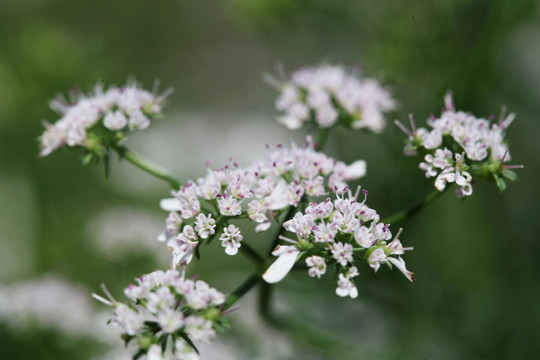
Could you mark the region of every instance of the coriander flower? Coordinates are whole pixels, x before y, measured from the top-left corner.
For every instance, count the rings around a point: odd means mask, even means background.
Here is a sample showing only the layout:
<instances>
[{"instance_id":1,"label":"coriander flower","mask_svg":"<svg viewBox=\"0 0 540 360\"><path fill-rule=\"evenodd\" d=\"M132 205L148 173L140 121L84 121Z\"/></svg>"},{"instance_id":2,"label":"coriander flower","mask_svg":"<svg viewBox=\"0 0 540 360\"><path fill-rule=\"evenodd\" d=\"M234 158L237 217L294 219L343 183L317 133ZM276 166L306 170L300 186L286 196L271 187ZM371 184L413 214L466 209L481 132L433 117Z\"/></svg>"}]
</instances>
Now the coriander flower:
<instances>
[{"instance_id":1,"label":"coriander flower","mask_svg":"<svg viewBox=\"0 0 540 360\"><path fill-rule=\"evenodd\" d=\"M419 164L419 168L425 172L426 178L435 178L434 187L441 192L445 190L448 184L456 183L456 196L463 197L472 195L474 185L479 177L494 181L502 192L506 187L505 179L513 181L517 180L517 175L510 169L524 167L520 165L510 165L504 164L511 160L510 154L505 136L508 127L514 119L514 113L506 116L504 110L496 123L491 120L476 117L470 113L456 110L450 93L445 96L445 106L439 118L432 116L426 121L430 129L416 127L411 115L411 131L398 121L395 122L408 136L405 147L405 154L412 155L419 153L423 155L424 161Z\"/></svg>"},{"instance_id":2,"label":"coriander flower","mask_svg":"<svg viewBox=\"0 0 540 360\"><path fill-rule=\"evenodd\" d=\"M105 290L109 299L93 294L94 298L112 307L113 311L112 324L121 328L123 333L122 338L128 343L133 341L136 347L135 356L147 355L147 359L170 359L174 357L180 359L197 359L194 342L200 342L209 343L215 336L214 327L228 326L227 320L223 318L220 306L225 303L225 296L201 280L195 281L185 278L175 270L169 270L165 272L159 270L136 279L136 283L129 286L125 291L127 303L118 302ZM164 350L161 345L169 340L171 345Z\"/></svg>"},{"instance_id":3,"label":"coriander flower","mask_svg":"<svg viewBox=\"0 0 540 360\"><path fill-rule=\"evenodd\" d=\"M214 237L219 238L227 254L232 255L237 253L243 237L234 223L237 219L248 219L255 224L255 232L266 231L271 225L273 220L307 199L333 193L342 194L347 188L347 181L357 179L365 175L366 169L365 161L358 160L349 165L331 158L323 153L315 151L312 140L309 136L304 147L293 146L289 149L280 145L274 150L269 152L265 159L241 169L234 161L221 168L207 170L205 175L195 180L190 180L178 189L171 192L173 198L163 199L160 204L163 209L169 212L164 231L158 236L158 240L166 242L173 257L173 266L185 265L190 262L200 242L211 242ZM347 211L339 224L331 221L318 222L318 229L312 229L316 220L328 217L333 211L334 204L328 201L314 208L308 207L307 214L299 214L285 223L285 228L301 236L308 236L312 230L317 232L317 241L324 242L332 241L338 230L338 225L344 228L354 229L356 222Z\"/></svg>"},{"instance_id":4,"label":"coriander flower","mask_svg":"<svg viewBox=\"0 0 540 360\"><path fill-rule=\"evenodd\" d=\"M291 129L297 129L307 122L313 122L321 128L329 128L338 123L354 129L364 129L378 133L384 129L385 123L383 113L395 109L395 102L388 91L383 88L377 80L360 77L356 71L350 71L341 66L335 65L323 64L318 66L302 68L294 72L290 79L281 81L273 78L268 78L268 82L281 92L274 106L283 114L278 117L278 121Z\"/></svg>"},{"instance_id":5,"label":"coriander flower","mask_svg":"<svg viewBox=\"0 0 540 360\"><path fill-rule=\"evenodd\" d=\"M356 262L362 259L366 260L371 268L375 271L379 270L381 264L386 264L390 269L394 265L412 282L414 282L413 273L407 270L404 261L400 256L412 248L404 248L399 238L401 228L393 238L388 224L380 223L380 216L366 205L367 191L364 190L365 199L361 202L357 202L358 192L353 196L351 192L342 195L336 194L335 200L326 199L319 203L312 203L305 210L306 215L299 211L289 220L283 224L284 229L295 235L297 240L285 237L280 238L293 245L279 245L273 253L277 258L264 274L263 279L269 283L274 283L283 279L294 266L297 261L305 256L309 276L318 278L326 272L326 268L333 264L338 275L336 294L343 297L348 296L355 298L358 294L352 279L358 275Z\"/></svg>"},{"instance_id":6,"label":"coriander flower","mask_svg":"<svg viewBox=\"0 0 540 360\"><path fill-rule=\"evenodd\" d=\"M90 155L89 160L94 156L101 157L107 155L109 148L120 145L128 132L147 128L152 120L160 116L163 103L169 92L159 95L155 92L149 92L140 88L137 84L131 82L120 88L112 86L106 89L99 83L89 95L81 92L72 93L69 101L60 96L50 102L50 107L62 116L54 124L44 123L45 131L39 138L41 151L39 155L43 157L64 146L83 148Z\"/></svg>"}]
</instances>

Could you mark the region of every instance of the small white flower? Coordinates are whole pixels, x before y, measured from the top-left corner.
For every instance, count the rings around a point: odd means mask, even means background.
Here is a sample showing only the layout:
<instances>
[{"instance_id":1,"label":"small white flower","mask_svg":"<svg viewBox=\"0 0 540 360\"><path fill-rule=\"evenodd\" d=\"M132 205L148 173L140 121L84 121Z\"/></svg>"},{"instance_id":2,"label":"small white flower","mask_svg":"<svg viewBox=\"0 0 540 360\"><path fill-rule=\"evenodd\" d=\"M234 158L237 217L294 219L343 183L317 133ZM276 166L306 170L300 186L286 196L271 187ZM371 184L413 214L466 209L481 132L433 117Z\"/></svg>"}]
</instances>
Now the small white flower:
<instances>
[{"instance_id":1,"label":"small white flower","mask_svg":"<svg viewBox=\"0 0 540 360\"><path fill-rule=\"evenodd\" d=\"M386 263L387 259L387 257L383 249L381 248L376 248L370 255L368 260L369 264L369 266L373 268L376 273L379 268L380 268L380 264L385 263Z\"/></svg>"},{"instance_id":2,"label":"small white flower","mask_svg":"<svg viewBox=\"0 0 540 360\"><path fill-rule=\"evenodd\" d=\"M110 112L105 115L103 122L105 127L109 129L114 131L123 129L128 123L128 121L126 117L123 112L119 111L113 111L115 112Z\"/></svg>"},{"instance_id":3,"label":"small white flower","mask_svg":"<svg viewBox=\"0 0 540 360\"><path fill-rule=\"evenodd\" d=\"M337 261L340 265L345 266L349 263L353 263L353 248L351 244L338 242L338 243L333 244L332 251L333 258Z\"/></svg>"},{"instance_id":4,"label":"small white flower","mask_svg":"<svg viewBox=\"0 0 540 360\"><path fill-rule=\"evenodd\" d=\"M338 286L336 289L336 294L341 297L349 296L354 299L358 296L358 291L352 280L352 279L358 275L357 269L353 265L345 275L342 273L339 274Z\"/></svg>"},{"instance_id":5,"label":"small white flower","mask_svg":"<svg viewBox=\"0 0 540 360\"><path fill-rule=\"evenodd\" d=\"M216 220L212 219L212 214L208 214L208 216L202 213L199 213L196 218L195 225L195 229L200 237L204 239L208 238L209 235L213 235L215 232L214 227L215 229L215 221Z\"/></svg>"},{"instance_id":6,"label":"small white flower","mask_svg":"<svg viewBox=\"0 0 540 360\"><path fill-rule=\"evenodd\" d=\"M163 330L168 333L173 333L184 325L184 316L182 312L172 310L171 308L166 308L159 312L157 316L158 322Z\"/></svg>"},{"instance_id":7,"label":"small white flower","mask_svg":"<svg viewBox=\"0 0 540 360\"><path fill-rule=\"evenodd\" d=\"M306 259L306 264L310 267L308 271L309 276L311 277L315 277L320 278L326 271L326 264L324 258L319 256L312 256L307 258Z\"/></svg>"},{"instance_id":8,"label":"small white flower","mask_svg":"<svg viewBox=\"0 0 540 360\"><path fill-rule=\"evenodd\" d=\"M165 360L160 346L155 344L152 344L148 350L147 355L147 360Z\"/></svg>"},{"instance_id":9,"label":"small white flower","mask_svg":"<svg viewBox=\"0 0 540 360\"><path fill-rule=\"evenodd\" d=\"M238 248L240 248L243 237L241 233L239 228L231 224L227 227L223 228L223 232L220 237L220 239L222 242L222 246L226 248L225 250L226 254L230 255L234 255L238 253Z\"/></svg>"},{"instance_id":10,"label":"small white flower","mask_svg":"<svg viewBox=\"0 0 540 360\"><path fill-rule=\"evenodd\" d=\"M241 214L241 205L239 201L235 198L233 196L229 195L230 196L223 197L223 196L218 198L218 207L221 214L227 216L237 216Z\"/></svg>"},{"instance_id":11,"label":"small white flower","mask_svg":"<svg viewBox=\"0 0 540 360\"><path fill-rule=\"evenodd\" d=\"M201 317L192 315L185 319L186 331L191 339L194 341L199 341L205 343L209 343L215 336L215 332L212 327L212 322Z\"/></svg>"}]
</instances>

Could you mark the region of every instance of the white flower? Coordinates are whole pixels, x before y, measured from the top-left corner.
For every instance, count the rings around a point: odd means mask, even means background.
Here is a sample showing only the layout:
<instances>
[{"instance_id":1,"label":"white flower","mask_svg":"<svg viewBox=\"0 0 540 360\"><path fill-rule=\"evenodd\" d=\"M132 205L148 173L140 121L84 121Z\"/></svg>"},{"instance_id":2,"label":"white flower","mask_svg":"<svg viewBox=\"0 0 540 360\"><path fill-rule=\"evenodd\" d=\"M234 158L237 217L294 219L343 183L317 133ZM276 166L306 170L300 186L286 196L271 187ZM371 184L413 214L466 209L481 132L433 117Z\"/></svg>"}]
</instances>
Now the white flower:
<instances>
[{"instance_id":1,"label":"white flower","mask_svg":"<svg viewBox=\"0 0 540 360\"><path fill-rule=\"evenodd\" d=\"M106 129L113 131L123 131L147 128L152 119L161 112L161 105L167 94L158 96L141 89L135 84L131 83L120 89L113 87L105 90L99 85L89 94L79 93L72 97L71 102L67 102L61 98L51 101L50 106L62 116L54 125L45 124L46 132L39 138L41 145L41 156L45 156L65 145L71 147L78 146L87 147L87 136L91 134L97 135L98 139L101 135L99 131L95 131L95 126L101 122Z\"/></svg>"},{"instance_id":2,"label":"white flower","mask_svg":"<svg viewBox=\"0 0 540 360\"><path fill-rule=\"evenodd\" d=\"M333 244L332 251L333 258L337 260L337 262L341 265L346 267L347 263L352 263L353 259L353 248L351 244L338 242L338 243Z\"/></svg>"},{"instance_id":3,"label":"white flower","mask_svg":"<svg viewBox=\"0 0 540 360\"><path fill-rule=\"evenodd\" d=\"M159 287L155 292L151 292L147 297L147 303L146 308L153 313L157 313L159 311L164 308L168 308L172 307L175 303L175 298L168 287Z\"/></svg>"},{"instance_id":4,"label":"white flower","mask_svg":"<svg viewBox=\"0 0 540 360\"><path fill-rule=\"evenodd\" d=\"M184 325L184 314L178 311L175 311L169 308L166 308L159 312L157 316L158 322L163 330L168 333L173 333Z\"/></svg>"},{"instance_id":5,"label":"white flower","mask_svg":"<svg viewBox=\"0 0 540 360\"><path fill-rule=\"evenodd\" d=\"M190 316L185 319L186 331L191 339L194 341L199 341L205 343L209 343L215 336L215 332L212 327L212 322L201 317L197 316Z\"/></svg>"},{"instance_id":6,"label":"white flower","mask_svg":"<svg viewBox=\"0 0 540 360\"><path fill-rule=\"evenodd\" d=\"M140 330L144 323L144 320L141 314L138 313L125 304L120 303L115 306L114 311L114 316L111 321L116 324L122 328L123 332L129 335L134 335Z\"/></svg>"},{"instance_id":7,"label":"white flower","mask_svg":"<svg viewBox=\"0 0 540 360\"><path fill-rule=\"evenodd\" d=\"M320 128L327 128L336 124L338 120L342 121L352 128L358 129L363 128L379 133L384 127L385 123L382 113L393 109L395 105L388 92L380 86L378 81L371 79L365 79L358 77L355 71L348 72L343 67L323 64L319 66L301 69L294 72L291 77L290 81L281 84L276 80L270 81L281 93L275 104L276 108L284 114L278 117L278 121L291 129L297 129L310 120L314 121ZM339 115L343 113L343 120Z\"/></svg>"},{"instance_id":8,"label":"white flower","mask_svg":"<svg viewBox=\"0 0 540 360\"><path fill-rule=\"evenodd\" d=\"M177 359L180 360L199 360L200 358L199 356L183 339L179 338L175 343L176 352L175 353Z\"/></svg>"},{"instance_id":9,"label":"white flower","mask_svg":"<svg viewBox=\"0 0 540 360\"><path fill-rule=\"evenodd\" d=\"M160 346L155 344L154 344L150 346L150 347L147 354L147 360L165 360Z\"/></svg>"},{"instance_id":10,"label":"white flower","mask_svg":"<svg viewBox=\"0 0 540 360\"><path fill-rule=\"evenodd\" d=\"M197 215L195 223L195 229L201 238L206 239L209 235L213 235L215 232L214 227L215 229L215 221L216 220L212 219L212 214L206 215L202 213L201 213Z\"/></svg>"},{"instance_id":11,"label":"white flower","mask_svg":"<svg viewBox=\"0 0 540 360\"><path fill-rule=\"evenodd\" d=\"M237 216L241 214L241 205L239 201L235 198L230 195L225 197L223 196L218 197L218 207L221 214L227 216Z\"/></svg>"},{"instance_id":12,"label":"white flower","mask_svg":"<svg viewBox=\"0 0 540 360\"><path fill-rule=\"evenodd\" d=\"M238 248L241 247L241 242L243 238L239 228L231 224L227 227L223 228L223 232L220 237L220 239L222 242L222 246L226 248L225 250L226 254L230 255L234 255L238 253Z\"/></svg>"},{"instance_id":13,"label":"white flower","mask_svg":"<svg viewBox=\"0 0 540 360\"><path fill-rule=\"evenodd\" d=\"M370 255L368 260L369 264L369 266L373 268L376 273L379 268L381 263L386 263L387 259L387 256L382 248L376 248Z\"/></svg>"},{"instance_id":14,"label":"white flower","mask_svg":"<svg viewBox=\"0 0 540 360\"><path fill-rule=\"evenodd\" d=\"M128 121L126 117L123 112L119 111L115 111L113 112L108 112L105 116L103 122L104 126L110 130L117 131L115 130L120 130L122 129L127 125Z\"/></svg>"},{"instance_id":15,"label":"white flower","mask_svg":"<svg viewBox=\"0 0 540 360\"><path fill-rule=\"evenodd\" d=\"M311 277L315 277L320 278L326 271L326 264L324 258L319 256L312 256L307 258L306 259L306 264L310 267L308 271L309 276Z\"/></svg>"},{"instance_id":16,"label":"white flower","mask_svg":"<svg viewBox=\"0 0 540 360\"><path fill-rule=\"evenodd\" d=\"M314 218L310 215L304 215L299 212L290 220L286 221L283 225L284 228L289 231L297 234L302 237L307 237L311 232L312 228L314 224Z\"/></svg>"},{"instance_id":17,"label":"white flower","mask_svg":"<svg viewBox=\"0 0 540 360\"><path fill-rule=\"evenodd\" d=\"M353 265L345 275L342 273L339 274L338 286L336 289L336 294L341 297L349 296L354 299L358 296L358 291L352 280L354 277L358 276L358 271Z\"/></svg>"}]
</instances>

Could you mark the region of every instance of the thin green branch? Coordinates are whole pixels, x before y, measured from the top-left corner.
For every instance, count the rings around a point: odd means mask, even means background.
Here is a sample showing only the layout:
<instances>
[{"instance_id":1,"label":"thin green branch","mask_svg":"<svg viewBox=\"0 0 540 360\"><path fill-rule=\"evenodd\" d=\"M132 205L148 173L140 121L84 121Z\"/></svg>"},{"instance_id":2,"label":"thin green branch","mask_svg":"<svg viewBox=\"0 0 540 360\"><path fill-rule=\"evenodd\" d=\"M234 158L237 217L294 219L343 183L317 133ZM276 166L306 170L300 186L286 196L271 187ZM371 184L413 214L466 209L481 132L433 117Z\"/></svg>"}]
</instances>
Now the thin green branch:
<instances>
[{"instance_id":1,"label":"thin green branch","mask_svg":"<svg viewBox=\"0 0 540 360\"><path fill-rule=\"evenodd\" d=\"M331 128L323 128L325 129L320 129L316 139L315 146L315 150L317 151L321 151L324 147L328 138L329 133Z\"/></svg>"},{"instance_id":2,"label":"thin green branch","mask_svg":"<svg viewBox=\"0 0 540 360\"><path fill-rule=\"evenodd\" d=\"M228 296L223 306L222 310L227 310L233 305L259 282L260 278L260 274L257 272L251 275L238 287Z\"/></svg>"},{"instance_id":3,"label":"thin green branch","mask_svg":"<svg viewBox=\"0 0 540 360\"><path fill-rule=\"evenodd\" d=\"M405 210L400 211L382 220L383 223L389 224L393 224L401 222L409 218L421 210L428 205L446 191L441 192L435 189L419 202L411 207Z\"/></svg>"},{"instance_id":4,"label":"thin green branch","mask_svg":"<svg viewBox=\"0 0 540 360\"><path fill-rule=\"evenodd\" d=\"M243 242L239 249L242 252L248 257L255 262L256 265L260 266L264 263L265 259L255 250L249 245L247 243Z\"/></svg>"},{"instance_id":5,"label":"thin green branch","mask_svg":"<svg viewBox=\"0 0 540 360\"><path fill-rule=\"evenodd\" d=\"M121 158L125 159L134 165L146 172L160 179L167 181L174 189L178 189L180 186L180 182L170 171L155 163L145 158L141 155L136 153L124 146L116 146L114 148Z\"/></svg>"}]
</instances>

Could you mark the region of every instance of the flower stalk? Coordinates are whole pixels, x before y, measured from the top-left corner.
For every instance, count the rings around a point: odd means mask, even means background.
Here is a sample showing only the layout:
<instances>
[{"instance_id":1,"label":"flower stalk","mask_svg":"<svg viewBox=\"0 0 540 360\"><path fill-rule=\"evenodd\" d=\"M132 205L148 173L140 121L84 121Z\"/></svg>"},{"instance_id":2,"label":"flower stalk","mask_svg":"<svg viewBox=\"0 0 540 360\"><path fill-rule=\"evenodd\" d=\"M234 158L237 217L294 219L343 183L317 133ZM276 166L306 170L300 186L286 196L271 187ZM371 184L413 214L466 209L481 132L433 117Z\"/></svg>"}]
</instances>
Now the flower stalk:
<instances>
[{"instance_id":1,"label":"flower stalk","mask_svg":"<svg viewBox=\"0 0 540 360\"><path fill-rule=\"evenodd\" d=\"M135 152L124 146L115 146L114 148L120 157L128 161L132 164L144 171L152 175L169 183L174 189L178 189L180 186L180 182L173 173L161 166L145 158L141 155Z\"/></svg>"},{"instance_id":2,"label":"flower stalk","mask_svg":"<svg viewBox=\"0 0 540 360\"><path fill-rule=\"evenodd\" d=\"M397 223L401 222L411 217L442 195L445 191L434 190L430 193L418 203L407 209L403 210L391 215L381 221L384 223L391 224L393 225Z\"/></svg>"}]
</instances>

